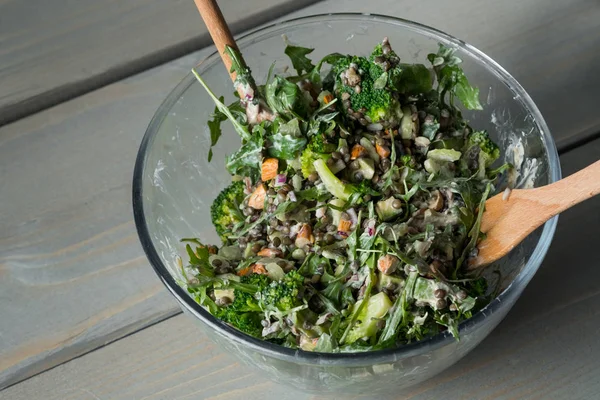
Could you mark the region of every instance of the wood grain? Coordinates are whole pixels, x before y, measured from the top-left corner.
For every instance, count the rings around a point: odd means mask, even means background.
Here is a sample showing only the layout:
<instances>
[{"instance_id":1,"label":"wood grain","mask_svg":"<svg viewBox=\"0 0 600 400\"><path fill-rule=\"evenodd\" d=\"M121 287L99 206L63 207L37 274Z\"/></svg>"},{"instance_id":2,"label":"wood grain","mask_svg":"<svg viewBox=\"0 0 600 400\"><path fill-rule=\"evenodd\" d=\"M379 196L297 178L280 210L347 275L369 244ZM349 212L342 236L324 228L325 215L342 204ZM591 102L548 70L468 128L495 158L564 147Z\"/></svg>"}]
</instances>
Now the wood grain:
<instances>
[{"instance_id":1,"label":"wood grain","mask_svg":"<svg viewBox=\"0 0 600 400\"><path fill-rule=\"evenodd\" d=\"M440 375L395 398L417 400L440 399L506 400L511 399L540 399L571 400L596 398L600 387L600 348L597 344L597 335L600 329L599 253L589 251L596 245L600 230L600 198L595 198L563 213L560 218L556 236L547 258L511 312L483 343L456 365ZM145 399L246 399L250 400L279 399L335 399L335 396L313 397L273 383L221 352L203 334L190 316L179 315L5 390L0 395L14 400ZM568 153L562 157L562 165L567 175L591 162L600 152L600 139L591 144ZM353 399L357 397L343 396L339 399Z\"/></svg>"},{"instance_id":2,"label":"wood grain","mask_svg":"<svg viewBox=\"0 0 600 400\"><path fill-rule=\"evenodd\" d=\"M481 224L481 232L486 234L485 238L477 244L478 256L469 261L469 268L474 269L487 265L503 257L535 230L551 218L564 211L600 193L600 161L595 161L593 164L553 184L531 189L516 189L506 193L501 193L487 200L485 204L485 210Z\"/></svg>"},{"instance_id":3,"label":"wood grain","mask_svg":"<svg viewBox=\"0 0 600 400\"><path fill-rule=\"evenodd\" d=\"M7 123L174 59L213 44L191 0L70 0L36 1L0 0L0 125ZM220 4L234 34L238 33L310 4L318 0L219 0Z\"/></svg>"},{"instance_id":4,"label":"wood grain","mask_svg":"<svg viewBox=\"0 0 600 400\"><path fill-rule=\"evenodd\" d=\"M236 72L231 72L232 62L231 58L225 54L225 50L226 46L236 49L237 46L216 0L195 0L196 6L209 32L217 50L221 56L225 67L227 71L230 71L232 81L235 81L236 77Z\"/></svg>"},{"instance_id":5,"label":"wood grain","mask_svg":"<svg viewBox=\"0 0 600 400\"><path fill-rule=\"evenodd\" d=\"M129 78L1 128L0 133L0 336L0 386L12 383L54 366L179 311L176 304L164 290L145 260L137 240L131 216L130 194L131 176L135 155L147 123L162 100L198 60L212 50L207 49ZM505 65L527 88L544 112L559 143L579 136L586 128L600 126L600 116L595 109L600 78L589 66L600 60L597 50L600 13L595 1L578 0L566 5L539 0L492 2L458 0L452 3L430 0L420 2L380 0L376 4L350 0L344 3L322 2L299 12L293 16L336 11L379 11L436 26L473 43ZM37 11L46 15L63 33L65 46L85 29L84 25L68 28L69 14L52 14L61 3L41 4ZM177 1L155 3L137 2L139 9L121 1L119 11L142 23L161 7L177 7ZM60 69L69 58L59 47L53 54L47 41L38 38L41 46L48 47L46 63L36 63L52 71ZM0 1L1 30L7 20L8 8L22 6L11 0ZM89 28L89 35L112 28L118 32L119 23L103 25L97 21ZM11 33L0 36L3 43L24 33L10 22ZM0 73L0 86L5 94L13 91L6 82L8 77ZM41 31L53 32L39 15L37 23ZM91 8L81 15L95 16L100 8ZM20 82L30 84L40 70ZM0 46L0 53L19 45ZM32 93L30 87L21 87L17 92ZM112 40L120 50L126 41ZM8 74L9 64L2 62L1 67ZM165 36L171 36L169 29L161 29ZM70 59L80 68L78 57ZM148 45L141 38L138 43L142 47ZM256 377L243 378L250 384ZM113 53L100 52L99 58ZM192 4L191 14L198 19ZM465 24L465 14L472 20Z\"/></svg>"}]
</instances>

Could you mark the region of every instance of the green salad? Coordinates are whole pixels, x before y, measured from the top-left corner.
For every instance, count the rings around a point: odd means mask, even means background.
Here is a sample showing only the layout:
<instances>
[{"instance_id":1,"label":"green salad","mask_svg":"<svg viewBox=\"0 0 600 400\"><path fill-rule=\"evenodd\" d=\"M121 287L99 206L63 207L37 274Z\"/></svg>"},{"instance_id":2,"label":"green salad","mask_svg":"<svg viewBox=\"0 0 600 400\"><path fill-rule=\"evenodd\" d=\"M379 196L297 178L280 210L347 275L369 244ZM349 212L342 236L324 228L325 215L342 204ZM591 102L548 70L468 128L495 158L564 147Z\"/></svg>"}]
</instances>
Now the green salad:
<instances>
[{"instance_id":1,"label":"green salad","mask_svg":"<svg viewBox=\"0 0 600 400\"><path fill-rule=\"evenodd\" d=\"M353 352L388 348L419 340L446 330L458 338L458 324L493 299L485 279L472 275L466 267L468 259L476 254L484 203L509 165L492 168L501 152L485 131L474 130L461 115L458 105L471 110L481 109L478 89L470 85L453 50L440 44L438 53L428 55L429 65L403 63L385 38L368 57L333 53L316 62L308 57L314 49L288 45L285 50L295 73L273 74L273 66L264 85L257 85L239 53L231 48L225 49L233 61L238 99L227 107L206 85L202 78L193 71L217 105L209 125L212 147L221 135L221 123L229 121L241 138L241 147L226 158L226 166L233 182L217 196L211 208L212 221L223 243L220 247L185 238L188 264L181 263L183 285L199 304L219 320L251 336L291 348L322 352Z\"/></svg>"}]
</instances>

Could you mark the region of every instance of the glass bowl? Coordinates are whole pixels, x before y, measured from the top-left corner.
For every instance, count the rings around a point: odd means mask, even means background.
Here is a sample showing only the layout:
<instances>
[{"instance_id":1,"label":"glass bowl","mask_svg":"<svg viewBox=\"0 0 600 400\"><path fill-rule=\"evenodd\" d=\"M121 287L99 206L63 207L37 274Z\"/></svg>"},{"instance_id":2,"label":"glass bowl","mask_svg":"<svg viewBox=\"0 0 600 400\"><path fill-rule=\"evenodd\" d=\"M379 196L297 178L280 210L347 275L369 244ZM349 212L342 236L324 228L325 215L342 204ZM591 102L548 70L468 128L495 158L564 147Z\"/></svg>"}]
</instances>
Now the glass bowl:
<instances>
[{"instance_id":1,"label":"glass bowl","mask_svg":"<svg viewBox=\"0 0 600 400\"><path fill-rule=\"evenodd\" d=\"M133 183L133 207L138 234L147 256L159 277L177 300L184 311L198 321L206 333L227 351L276 380L303 390L321 393L397 393L442 371L463 357L487 336L509 311L539 267L547 251L556 227L557 219L552 219L529 237L489 271L502 273L487 273L493 284L500 285L501 292L487 307L460 325L458 342L447 332L394 349L360 353L330 354L308 352L286 348L244 335L216 319L194 301L176 282L180 279L176 259L185 252L179 238L198 237L203 243L220 243L210 221L209 206L218 193L231 180L224 166L224 156L239 147L239 138L227 123L211 163L206 160L211 138L206 123L214 109L214 103L191 73L176 87L159 108L149 125L136 160ZM292 44L317 48L310 56L314 61L331 52L367 55L386 35L403 62L426 62L426 54L437 51L438 43L454 47L470 82L479 88L483 111L463 113L476 129L486 129L501 147L504 159L515 163L518 173L514 177L517 187L545 185L560 179L560 168L555 146L543 117L529 96L514 78L495 62L475 48L442 32L416 23L387 16L354 14L329 14L291 20L266 27L239 39L238 44L257 81L264 82L271 63L276 60L276 72L282 73L289 62L284 54L285 44L281 37L284 33ZM201 63L196 69L215 93L225 95L226 104L234 100L232 83L216 52Z\"/></svg>"}]
</instances>

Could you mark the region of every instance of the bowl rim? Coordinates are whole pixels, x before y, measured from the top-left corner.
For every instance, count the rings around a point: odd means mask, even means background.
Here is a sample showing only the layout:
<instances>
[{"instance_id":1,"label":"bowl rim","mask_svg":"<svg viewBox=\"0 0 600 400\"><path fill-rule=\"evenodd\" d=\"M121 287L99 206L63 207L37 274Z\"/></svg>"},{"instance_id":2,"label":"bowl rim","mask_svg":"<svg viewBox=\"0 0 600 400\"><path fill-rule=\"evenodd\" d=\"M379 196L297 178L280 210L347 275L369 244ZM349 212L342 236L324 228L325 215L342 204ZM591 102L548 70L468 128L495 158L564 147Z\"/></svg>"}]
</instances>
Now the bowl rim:
<instances>
[{"instance_id":1,"label":"bowl rim","mask_svg":"<svg viewBox=\"0 0 600 400\"><path fill-rule=\"evenodd\" d=\"M162 261L152 242L146 221L143 204L143 179L148 147L170 109L195 80L191 72L173 89L157 110L149 124L141 143L135 162L132 189L132 201L134 218L139 238L147 257L156 273L166 287L182 306L184 311L188 311L218 334L237 344L274 358L295 363L299 362L311 365L331 365L362 366L394 361L421 354L428 350L435 350L455 340L447 330L429 338L390 349L347 353L321 353L288 348L249 336L222 322L213 316L192 299L183 288L179 286ZM514 92L521 97L523 103L533 117L542 135L542 140L547 150L549 183L554 182L562 177L556 146L545 121L539 110L523 87L502 67L492 59L476 48L463 41L434 28L401 18L377 14L363 13L328 13L295 18L271 24L252 31L240 37L237 41L240 46L258 41L263 36L283 28L331 20L353 20L385 23L414 31L454 47L459 47L481 62ZM531 256L522 269L508 286L493 300L485 307L470 318L459 324L459 335L464 335L477 328L488 317L500 309L501 304L512 299L519 294L519 288L527 285L539 267L547 252L555 231L558 216L545 223L539 240ZM198 64L199 68L219 61L219 55L214 52Z\"/></svg>"}]
</instances>

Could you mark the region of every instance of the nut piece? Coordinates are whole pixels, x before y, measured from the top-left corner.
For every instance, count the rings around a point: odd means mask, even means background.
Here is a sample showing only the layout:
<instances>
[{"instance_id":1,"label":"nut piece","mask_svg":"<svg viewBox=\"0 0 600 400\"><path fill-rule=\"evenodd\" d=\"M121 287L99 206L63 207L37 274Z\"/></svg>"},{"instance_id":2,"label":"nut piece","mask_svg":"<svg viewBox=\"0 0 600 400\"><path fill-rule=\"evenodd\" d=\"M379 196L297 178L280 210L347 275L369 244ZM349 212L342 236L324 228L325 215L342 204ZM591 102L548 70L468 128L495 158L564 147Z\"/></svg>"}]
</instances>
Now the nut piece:
<instances>
[{"instance_id":1,"label":"nut piece","mask_svg":"<svg viewBox=\"0 0 600 400\"><path fill-rule=\"evenodd\" d=\"M367 154L367 153L366 149L362 146L358 144L356 144L352 147L351 154L351 160L354 160Z\"/></svg>"},{"instance_id":2,"label":"nut piece","mask_svg":"<svg viewBox=\"0 0 600 400\"><path fill-rule=\"evenodd\" d=\"M338 224L338 231L341 232L350 232L351 227L352 225L352 221L349 219L345 218L342 216Z\"/></svg>"},{"instance_id":3,"label":"nut piece","mask_svg":"<svg viewBox=\"0 0 600 400\"><path fill-rule=\"evenodd\" d=\"M264 207L264 203L266 195L266 190L263 184L259 184L251 195L248 201L248 205L253 208L258 210L259 209L263 209Z\"/></svg>"},{"instance_id":4,"label":"nut piece","mask_svg":"<svg viewBox=\"0 0 600 400\"><path fill-rule=\"evenodd\" d=\"M295 243L296 247L300 248L304 248L309 245L314 243L314 237L312 234L312 227L308 224L303 224L299 230L296 238Z\"/></svg>"},{"instance_id":5,"label":"nut piece","mask_svg":"<svg viewBox=\"0 0 600 400\"><path fill-rule=\"evenodd\" d=\"M268 273L266 269L263 265L259 264L254 264L252 268L252 272L258 274L267 275Z\"/></svg>"},{"instance_id":6,"label":"nut piece","mask_svg":"<svg viewBox=\"0 0 600 400\"><path fill-rule=\"evenodd\" d=\"M377 154L382 158L387 158L389 157L391 153L389 148L386 146L382 146L378 144L375 145Z\"/></svg>"},{"instance_id":7,"label":"nut piece","mask_svg":"<svg viewBox=\"0 0 600 400\"><path fill-rule=\"evenodd\" d=\"M257 252L258 257L259 256L264 257L281 257L283 253L280 249L275 249L266 247Z\"/></svg>"},{"instance_id":8,"label":"nut piece","mask_svg":"<svg viewBox=\"0 0 600 400\"><path fill-rule=\"evenodd\" d=\"M261 178L264 183L276 177L278 168L278 158L268 158L263 161L261 169Z\"/></svg>"},{"instance_id":9,"label":"nut piece","mask_svg":"<svg viewBox=\"0 0 600 400\"><path fill-rule=\"evenodd\" d=\"M398 258L392 255L388 254L387 255L380 257L377 262L377 266L378 270L382 272L383 274L388 275L394 272L397 268L400 262Z\"/></svg>"},{"instance_id":10,"label":"nut piece","mask_svg":"<svg viewBox=\"0 0 600 400\"><path fill-rule=\"evenodd\" d=\"M440 190L435 190L431 192L431 197L428 204L429 209L436 211L440 211L443 207L444 205L444 201L443 197L439 191Z\"/></svg>"}]
</instances>

